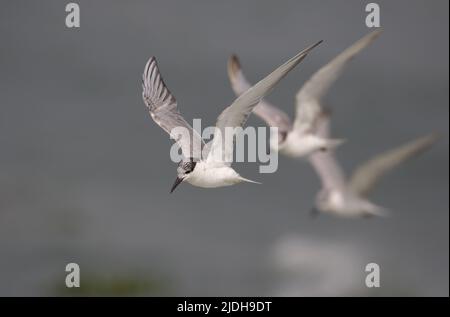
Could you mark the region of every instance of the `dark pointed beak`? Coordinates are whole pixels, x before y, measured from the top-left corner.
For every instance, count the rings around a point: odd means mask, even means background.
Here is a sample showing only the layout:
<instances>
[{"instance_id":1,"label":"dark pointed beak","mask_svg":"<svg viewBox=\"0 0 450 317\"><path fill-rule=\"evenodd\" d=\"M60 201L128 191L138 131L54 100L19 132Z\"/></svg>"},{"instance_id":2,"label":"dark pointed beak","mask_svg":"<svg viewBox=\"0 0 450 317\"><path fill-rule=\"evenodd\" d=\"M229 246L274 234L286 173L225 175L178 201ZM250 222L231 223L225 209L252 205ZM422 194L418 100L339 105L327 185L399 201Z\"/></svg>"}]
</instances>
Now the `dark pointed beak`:
<instances>
[{"instance_id":1,"label":"dark pointed beak","mask_svg":"<svg viewBox=\"0 0 450 317\"><path fill-rule=\"evenodd\" d=\"M182 184L183 178L181 178L177 177L170 191L171 194L181 182Z\"/></svg>"}]
</instances>

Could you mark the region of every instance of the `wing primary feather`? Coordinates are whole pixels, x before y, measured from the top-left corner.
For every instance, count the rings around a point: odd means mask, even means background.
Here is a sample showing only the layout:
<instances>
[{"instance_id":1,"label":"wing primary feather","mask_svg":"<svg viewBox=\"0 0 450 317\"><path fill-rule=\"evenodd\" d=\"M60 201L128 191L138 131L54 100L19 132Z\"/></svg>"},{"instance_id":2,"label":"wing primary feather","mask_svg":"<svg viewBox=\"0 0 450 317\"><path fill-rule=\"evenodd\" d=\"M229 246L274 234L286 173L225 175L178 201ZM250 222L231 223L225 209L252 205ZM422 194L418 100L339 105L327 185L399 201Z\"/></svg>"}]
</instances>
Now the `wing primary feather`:
<instances>
[{"instance_id":1,"label":"wing primary feather","mask_svg":"<svg viewBox=\"0 0 450 317\"><path fill-rule=\"evenodd\" d=\"M382 30L377 30L368 34L349 47L316 72L311 77L300 89L296 95L296 117L294 123L294 129L301 131L314 131L315 127L315 120L320 113L322 108L321 101L324 96L332 85L339 77L349 62L361 51L376 39L380 34Z\"/></svg>"},{"instance_id":2,"label":"wing primary feather","mask_svg":"<svg viewBox=\"0 0 450 317\"><path fill-rule=\"evenodd\" d=\"M283 139L287 132L291 131L292 125L291 120L287 114L264 99L262 99L254 108L252 112L266 122L269 126L278 128L279 134L279 140ZM251 87L251 85L246 78L242 70L241 64L236 54L233 54L228 61L228 68L227 66L229 80L232 88L237 97L239 96Z\"/></svg>"}]
</instances>

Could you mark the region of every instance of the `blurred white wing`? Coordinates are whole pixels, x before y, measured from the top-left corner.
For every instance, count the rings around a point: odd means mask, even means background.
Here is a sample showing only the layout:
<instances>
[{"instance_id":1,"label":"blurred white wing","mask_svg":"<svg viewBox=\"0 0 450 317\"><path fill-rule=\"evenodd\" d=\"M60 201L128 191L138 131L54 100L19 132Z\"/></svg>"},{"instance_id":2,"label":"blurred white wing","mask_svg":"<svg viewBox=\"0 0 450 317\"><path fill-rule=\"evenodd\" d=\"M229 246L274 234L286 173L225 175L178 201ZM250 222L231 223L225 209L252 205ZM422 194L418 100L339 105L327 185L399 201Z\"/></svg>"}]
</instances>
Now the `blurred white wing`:
<instances>
[{"instance_id":1,"label":"blurred white wing","mask_svg":"<svg viewBox=\"0 0 450 317\"><path fill-rule=\"evenodd\" d=\"M317 120L322 110L321 104L321 100L331 86L341 74L348 63L353 57L377 38L380 33L380 29L367 35L355 43L340 54L314 74L302 87L298 92L296 96L296 117L294 123L294 129L301 131L309 132L314 131Z\"/></svg>"},{"instance_id":2,"label":"blurred white wing","mask_svg":"<svg viewBox=\"0 0 450 317\"><path fill-rule=\"evenodd\" d=\"M145 67L142 84L143 90L143 99L154 121L174 139L180 147L183 155L185 159L192 158L197 159L201 159L201 150L203 142L200 136L184 119L177 108L177 103L175 98L166 86L160 74L155 57L151 57L148 61ZM178 134L174 128L182 128L187 133Z\"/></svg>"},{"instance_id":3,"label":"blurred white wing","mask_svg":"<svg viewBox=\"0 0 450 317\"><path fill-rule=\"evenodd\" d=\"M255 106L260 102L263 97L267 95L282 78L305 58L308 52L322 42L321 41L303 50L256 84L241 95L219 115L216 124L216 129L210 150L207 159L209 161L222 162L230 165L233 157L233 151L234 141L232 137L226 137L225 132L225 128L233 128L242 127Z\"/></svg>"},{"instance_id":4,"label":"blurred white wing","mask_svg":"<svg viewBox=\"0 0 450 317\"><path fill-rule=\"evenodd\" d=\"M412 158L417 156L431 147L438 140L438 135L434 133L412 141L404 145L377 156L357 168L351 177L349 186L351 190L361 196L367 196L383 175L402 163Z\"/></svg>"},{"instance_id":5,"label":"blurred white wing","mask_svg":"<svg viewBox=\"0 0 450 317\"><path fill-rule=\"evenodd\" d=\"M319 151L315 152L309 156L309 160L319 177L322 183L322 187L328 190L343 190L346 186L346 179L343 170L336 160L333 149L330 149L324 152ZM330 113L323 111L318 120L317 129L316 134L323 138L329 138Z\"/></svg>"},{"instance_id":6,"label":"blurred white wing","mask_svg":"<svg viewBox=\"0 0 450 317\"><path fill-rule=\"evenodd\" d=\"M253 108L253 113L258 116L267 123L270 127L276 127L279 129L279 133L286 133L291 130L292 125L290 119L287 114L263 99L259 103L259 104ZM243 74L241 66L238 58L236 55L232 55L229 59L228 64L228 74L231 85L234 92L237 96L239 96L252 87Z\"/></svg>"}]
</instances>

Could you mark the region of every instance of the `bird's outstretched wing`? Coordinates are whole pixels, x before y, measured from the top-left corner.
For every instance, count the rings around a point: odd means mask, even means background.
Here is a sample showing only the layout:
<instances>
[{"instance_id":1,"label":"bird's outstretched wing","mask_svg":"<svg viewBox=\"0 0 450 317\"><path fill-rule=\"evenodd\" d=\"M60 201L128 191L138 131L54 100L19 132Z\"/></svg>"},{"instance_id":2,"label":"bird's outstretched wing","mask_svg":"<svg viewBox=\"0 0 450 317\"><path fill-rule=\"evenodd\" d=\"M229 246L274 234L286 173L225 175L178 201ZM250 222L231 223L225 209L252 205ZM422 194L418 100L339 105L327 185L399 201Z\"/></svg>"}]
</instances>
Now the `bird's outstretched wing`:
<instances>
[{"instance_id":1,"label":"bird's outstretched wing","mask_svg":"<svg viewBox=\"0 0 450 317\"><path fill-rule=\"evenodd\" d=\"M428 135L412 141L394 149L377 156L363 164L355 170L350 180L349 186L351 190L361 196L367 196L383 175L402 163L420 154L430 148L437 140L439 136L435 133Z\"/></svg>"},{"instance_id":2,"label":"bird's outstretched wing","mask_svg":"<svg viewBox=\"0 0 450 317\"><path fill-rule=\"evenodd\" d=\"M181 148L184 159L192 158L196 160L200 159L203 142L200 135L186 122L178 110L176 100L165 84L159 71L155 57L151 57L148 61L145 67L142 84L143 90L142 94L144 102L148 109L153 120L174 139Z\"/></svg>"},{"instance_id":3,"label":"bird's outstretched wing","mask_svg":"<svg viewBox=\"0 0 450 317\"><path fill-rule=\"evenodd\" d=\"M284 134L290 131L292 127L291 120L287 114L263 99L259 103L258 105L254 107L253 112L256 115L266 122L269 126L278 128L279 133ZM232 54L228 61L228 74L232 89L237 96L239 96L249 89L251 85L247 80L242 71L241 65L237 56Z\"/></svg>"},{"instance_id":4,"label":"bird's outstretched wing","mask_svg":"<svg viewBox=\"0 0 450 317\"><path fill-rule=\"evenodd\" d=\"M301 131L314 131L319 116L322 110L321 104L321 100L331 86L341 74L348 63L352 58L376 39L379 35L381 31L377 30L366 35L341 53L331 61L315 73L302 87L298 92L296 96L296 117L294 123L294 129Z\"/></svg>"},{"instance_id":5,"label":"bird's outstretched wing","mask_svg":"<svg viewBox=\"0 0 450 317\"><path fill-rule=\"evenodd\" d=\"M324 152L318 151L310 155L308 159L315 170L321 181L322 187L328 190L343 190L347 186L344 172L335 157L333 149L330 149ZM329 130L330 120L330 113L324 109L318 119L316 134L322 138L329 138L330 134Z\"/></svg>"},{"instance_id":6,"label":"bird's outstretched wing","mask_svg":"<svg viewBox=\"0 0 450 317\"><path fill-rule=\"evenodd\" d=\"M210 151L207 158L208 161L212 161L230 164L233 158L234 134L227 135L226 128L234 129L243 126L255 106L260 102L262 98L269 94L276 84L284 77L297 65L305 58L309 51L321 43L321 41L302 51L289 60L256 84L242 94L229 106L219 115L216 124L216 128Z\"/></svg>"}]
</instances>

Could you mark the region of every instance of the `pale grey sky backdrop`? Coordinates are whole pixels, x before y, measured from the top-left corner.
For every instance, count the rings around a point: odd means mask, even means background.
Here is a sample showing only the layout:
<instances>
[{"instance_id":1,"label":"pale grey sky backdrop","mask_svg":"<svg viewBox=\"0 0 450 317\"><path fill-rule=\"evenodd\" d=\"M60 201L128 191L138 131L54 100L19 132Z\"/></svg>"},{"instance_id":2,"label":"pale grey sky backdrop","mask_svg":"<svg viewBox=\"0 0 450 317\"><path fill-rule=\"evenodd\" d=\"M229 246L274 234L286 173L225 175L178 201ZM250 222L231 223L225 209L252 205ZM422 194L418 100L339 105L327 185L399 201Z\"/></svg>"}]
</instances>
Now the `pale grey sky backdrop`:
<instances>
[{"instance_id":1,"label":"pale grey sky backdrop","mask_svg":"<svg viewBox=\"0 0 450 317\"><path fill-rule=\"evenodd\" d=\"M371 199L393 211L389 219L343 220L324 215L312 220L308 213L320 184L307 163L282 158L276 174L259 175L255 164L236 164L236 168L246 177L262 181L263 185L246 184L207 191L183 183L172 196L168 193L175 176L175 166L169 159L170 139L150 118L141 99L140 77L147 58L155 54L167 84L178 100L179 107L188 121L201 117L204 124L213 124L217 115L234 97L226 78L226 62L230 53L238 53L249 78L254 82L307 45L321 39L325 42L285 79L268 98L292 115L295 93L308 76L349 45L370 31L364 24L366 1L89 1L77 1L81 8L81 29L65 28L65 1L0 1L0 87L2 103L0 112L0 295L48 295L63 285L65 264L74 261L93 276L132 277L138 272L146 279L158 278L163 286L145 294L206 295L346 295L350 294L448 295L449 291L449 178L448 1L377 1L381 7L381 22L384 32L374 44L357 57L326 98L334 113L333 132L349 140L337 153L347 171L374 154L435 130L443 132L443 137L431 151L393 172L377 189ZM364 288L364 263L378 262L382 269L382 288L376 292ZM252 117L247 124L261 127L264 123ZM293 252L283 252L286 242Z\"/></svg>"}]
</instances>

